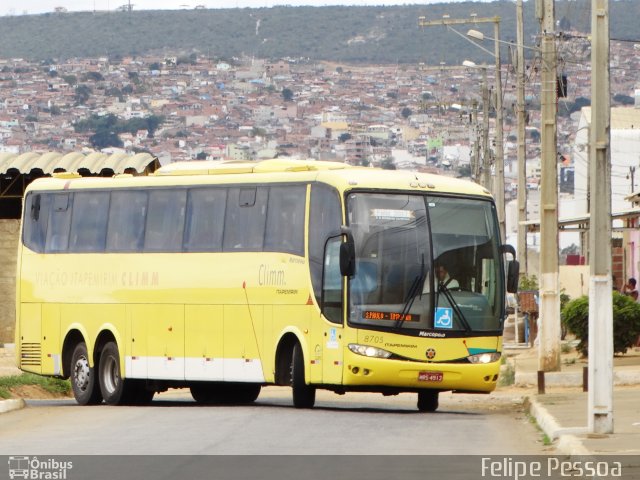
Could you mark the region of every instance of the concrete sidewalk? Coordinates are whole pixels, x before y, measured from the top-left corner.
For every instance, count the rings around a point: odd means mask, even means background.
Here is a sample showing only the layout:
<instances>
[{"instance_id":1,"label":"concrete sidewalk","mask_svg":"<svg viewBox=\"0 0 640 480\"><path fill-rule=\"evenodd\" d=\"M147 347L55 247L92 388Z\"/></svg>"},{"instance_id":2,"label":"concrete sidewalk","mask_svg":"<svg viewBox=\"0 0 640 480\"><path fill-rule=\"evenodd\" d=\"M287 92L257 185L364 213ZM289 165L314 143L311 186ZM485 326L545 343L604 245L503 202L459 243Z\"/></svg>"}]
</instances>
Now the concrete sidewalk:
<instances>
[{"instance_id":1,"label":"concrete sidewalk","mask_svg":"<svg viewBox=\"0 0 640 480\"><path fill-rule=\"evenodd\" d=\"M588 429L588 393L582 390L583 367L587 366L587 360L579 358L575 351L562 355L562 367L560 372L550 372L545 374L545 394L538 394L537 383L537 348L528 349L505 349L509 364L515 371L515 387L529 392L527 402L530 413L549 438L553 441L559 454L577 455L606 454L629 454L640 455L640 349L630 349L625 355L614 358L614 395L613 408L614 434L589 434Z\"/></svg>"}]
</instances>

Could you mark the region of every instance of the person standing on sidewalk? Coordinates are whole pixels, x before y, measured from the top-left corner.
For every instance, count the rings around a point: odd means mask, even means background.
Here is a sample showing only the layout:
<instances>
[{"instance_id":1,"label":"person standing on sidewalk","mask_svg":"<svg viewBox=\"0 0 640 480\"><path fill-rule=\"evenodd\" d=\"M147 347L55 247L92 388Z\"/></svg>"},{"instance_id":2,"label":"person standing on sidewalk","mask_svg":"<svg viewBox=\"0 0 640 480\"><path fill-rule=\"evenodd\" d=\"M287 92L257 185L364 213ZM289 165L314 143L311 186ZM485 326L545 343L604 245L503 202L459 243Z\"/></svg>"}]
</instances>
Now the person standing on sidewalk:
<instances>
[{"instance_id":1,"label":"person standing on sidewalk","mask_svg":"<svg viewBox=\"0 0 640 480\"><path fill-rule=\"evenodd\" d=\"M634 301L638 301L638 291L636 287L637 283L635 278L631 277L632 278L629 278L627 283L623 287L622 293L633 298Z\"/></svg>"}]
</instances>

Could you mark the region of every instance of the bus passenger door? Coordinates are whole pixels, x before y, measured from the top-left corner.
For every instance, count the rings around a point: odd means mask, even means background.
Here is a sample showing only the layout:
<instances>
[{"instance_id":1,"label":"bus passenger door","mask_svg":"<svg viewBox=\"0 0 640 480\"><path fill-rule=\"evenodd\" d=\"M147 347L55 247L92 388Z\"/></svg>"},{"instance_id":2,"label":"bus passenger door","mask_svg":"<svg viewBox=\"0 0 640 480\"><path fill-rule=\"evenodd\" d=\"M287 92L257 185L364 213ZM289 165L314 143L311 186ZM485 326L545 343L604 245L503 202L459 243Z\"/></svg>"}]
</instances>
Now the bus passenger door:
<instances>
[{"instance_id":1,"label":"bus passenger door","mask_svg":"<svg viewBox=\"0 0 640 480\"><path fill-rule=\"evenodd\" d=\"M323 384L339 385L342 383L343 363L343 346L344 288L344 280L340 272L339 253L342 240L340 236L328 240L325 251L322 284L322 304L323 330L322 358L323 370Z\"/></svg>"}]
</instances>

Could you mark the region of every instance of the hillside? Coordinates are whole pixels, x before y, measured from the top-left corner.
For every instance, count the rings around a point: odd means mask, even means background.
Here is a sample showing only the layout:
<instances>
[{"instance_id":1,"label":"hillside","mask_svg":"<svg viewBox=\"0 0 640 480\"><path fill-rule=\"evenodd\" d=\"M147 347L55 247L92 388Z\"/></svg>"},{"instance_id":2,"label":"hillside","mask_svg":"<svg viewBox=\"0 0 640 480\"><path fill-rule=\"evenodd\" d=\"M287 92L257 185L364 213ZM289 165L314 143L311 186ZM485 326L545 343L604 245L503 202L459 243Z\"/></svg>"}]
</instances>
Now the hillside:
<instances>
[{"instance_id":1,"label":"hillside","mask_svg":"<svg viewBox=\"0 0 640 480\"><path fill-rule=\"evenodd\" d=\"M114 58L156 51L161 52L203 53L215 58L225 58L246 55L262 58L307 57L313 60L331 60L339 62L394 63L458 63L465 59L484 62L491 61L488 55L444 27L418 28L418 16L436 20L446 13L453 18L466 18L473 12L482 17L501 16L501 39L515 40L515 8L513 0L502 0L489 3L468 2L446 4L374 7L281 7L250 9L211 9L159 11L52 13L37 15L0 17L0 58L19 57L36 60L107 56ZM636 19L640 17L640 3L636 0L611 1L611 37L633 38L637 35ZM556 17L564 28L587 32L590 27L590 0L556 0ZM528 44L533 44L538 28L533 0L525 1L525 31ZM492 35L492 25L473 27ZM458 29L463 32L472 25Z\"/></svg>"}]
</instances>

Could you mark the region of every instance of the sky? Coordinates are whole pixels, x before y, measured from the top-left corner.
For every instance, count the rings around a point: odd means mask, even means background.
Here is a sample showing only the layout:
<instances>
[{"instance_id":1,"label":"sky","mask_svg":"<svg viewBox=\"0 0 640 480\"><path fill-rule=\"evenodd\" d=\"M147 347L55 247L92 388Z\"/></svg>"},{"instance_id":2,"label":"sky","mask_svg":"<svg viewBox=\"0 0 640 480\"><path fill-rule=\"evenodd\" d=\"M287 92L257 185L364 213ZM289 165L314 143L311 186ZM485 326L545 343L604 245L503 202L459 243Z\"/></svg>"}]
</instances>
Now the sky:
<instances>
[{"instance_id":1,"label":"sky","mask_svg":"<svg viewBox=\"0 0 640 480\"><path fill-rule=\"evenodd\" d=\"M452 3L470 0L335 0L130 0L134 10L157 9L191 9L201 5L207 8L241 8L250 7L254 8L271 7L275 5L307 5L314 6L337 5L393 5L416 4L424 5L434 3ZM0 16L12 15L37 14L52 12L57 7L63 7L70 11L114 10L130 1L128 0L0 0Z\"/></svg>"}]
</instances>

